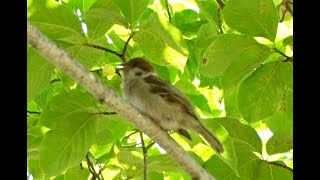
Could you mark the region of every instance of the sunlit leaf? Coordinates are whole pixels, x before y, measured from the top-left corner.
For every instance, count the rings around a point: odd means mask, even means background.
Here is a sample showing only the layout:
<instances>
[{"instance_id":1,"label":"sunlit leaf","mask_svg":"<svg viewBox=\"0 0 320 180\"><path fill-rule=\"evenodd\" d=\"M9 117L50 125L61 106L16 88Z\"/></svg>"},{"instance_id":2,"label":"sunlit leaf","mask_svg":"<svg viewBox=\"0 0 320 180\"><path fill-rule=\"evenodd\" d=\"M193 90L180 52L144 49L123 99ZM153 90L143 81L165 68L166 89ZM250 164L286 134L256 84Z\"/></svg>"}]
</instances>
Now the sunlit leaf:
<instances>
[{"instance_id":1,"label":"sunlit leaf","mask_svg":"<svg viewBox=\"0 0 320 180\"><path fill-rule=\"evenodd\" d=\"M275 6L271 0L229 0L224 9L223 10L223 16L227 25L244 34L247 34L253 36L257 36L264 37L268 39L273 42L275 40L277 31L278 23L278 17L277 12Z\"/></svg>"},{"instance_id":2,"label":"sunlit leaf","mask_svg":"<svg viewBox=\"0 0 320 180\"><path fill-rule=\"evenodd\" d=\"M64 123L65 121L70 119L70 116L75 116L79 113L84 112L90 113L88 112L93 112L97 111L96 108L96 103L97 101L91 96L85 93L78 91L72 91L70 92L62 92L52 98L52 99L45 108L44 108L40 119L41 125L45 126L51 129L53 129L60 123Z\"/></svg>"},{"instance_id":3,"label":"sunlit leaf","mask_svg":"<svg viewBox=\"0 0 320 180\"><path fill-rule=\"evenodd\" d=\"M134 26L136 22L147 8L148 2L148 0L123 0L119 1L117 0L115 1L114 1L119 7L124 15L131 25L132 26Z\"/></svg>"},{"instance_id":4,"label":"sunlit leaf","mask_svg":"<svg viewBox=\"0 0 320 180\"><path fill-rule=\"evenodd\" d=\"M169 46L165 44L165 42L154 33L152 31L146 30L141 30L135 34L134 39L137 43L142 51L146 57L156 64L164 66L171 65L181 70L182 71L184 67L187 60L187 57L181 54Z\"/></svg>"},{"instance_id":5,"label":"sunlit leaf","mask_svg":"<svg viewBox=\"0 0 320 180\"><path fill-rule=\"evenodd\" d=\"M45 89L49 84L50 83L53 72L54 66L51 64L45 59L36 51L32 48L28 46L27 53L27 100L28 102L32 100L33 99Z\"/></svg>"},{"instance_id":6,"label":"sunlit leaf","mask_svg":"<svg viewBox=\"0 0 320 180\"><path fill-rule=\"evenodd\" d=\"M202 65L200 70L203 75L210 77L214 77L223 75L224 83L225 88L229 88L240 80L246 75L263 62L264 59L267 58L270 52L266 46L262 45L255 41L252 37L244 35L228 34L217 37L211 44L206 51L203 56L203 60Z\"/></svg>"},{"instance_id":7,"label":"sunlit leaf","mask_svg":"<svg viewBox=\"0 0 320 180\"><path fill-rule=\"evenodd\" d=\"M218 157L226 164L237 174L238 174L238 170L237 165L238 167L237 157L235 152L235 148L232 139L229 134L227 130L217 121L213 119L209 119L205 120L201 120L201 122L211 133L217 137L222 144L224 149L224 151L221 156L223 157Z\"/></svg>"},{"instance_id":8,"label":"sunlit leaf","mask_svg":"<svg viewBox=\"0 0 320 180\"><path fill-rule=\"evenodd\" d=\"M249 77L240 85L238 93L238 107L240 112L246 121L251 122L255 122L263 119L267 117L272 115L277 109L279 103L280 103L282 96L285 91L286 86L291 87L292 83L292 70L290 64L280 61L272 62L262 65Z\"/></svg>"},{"instance_id":9,"label":"sunlit leaf","mask_svg":"<svg viewBox=\"0 0 320 180\"><path fill-rule=\"evenodd\" d=\"M79 164L85 156L91 146L95 142L96 134L96 120L93 114L86 112L79 112L68 116L68 119L61 123L52 130L46 133L41 144L40 149L40 163L43 170L46 175L51 176L58 175L62 173L69 168Z\"/></svg>"},{"instance_id":10,"label":"sunlit leaf","mask_svg":"<svg viewBox=\"0 0 320 180\"><path fill-rule=\"evenodd\" d=\"M31 24L35 26L43 33L51 39L57 42L62 41L67 42L71 44L79 44L84 41L83 37L83 33L81 28L81 24L78 18L71 10L66 4L61 4L55 1L32 0L32 2L29 11L33 12L31 16L27 18Z\"/></svg>"}]
</instances>

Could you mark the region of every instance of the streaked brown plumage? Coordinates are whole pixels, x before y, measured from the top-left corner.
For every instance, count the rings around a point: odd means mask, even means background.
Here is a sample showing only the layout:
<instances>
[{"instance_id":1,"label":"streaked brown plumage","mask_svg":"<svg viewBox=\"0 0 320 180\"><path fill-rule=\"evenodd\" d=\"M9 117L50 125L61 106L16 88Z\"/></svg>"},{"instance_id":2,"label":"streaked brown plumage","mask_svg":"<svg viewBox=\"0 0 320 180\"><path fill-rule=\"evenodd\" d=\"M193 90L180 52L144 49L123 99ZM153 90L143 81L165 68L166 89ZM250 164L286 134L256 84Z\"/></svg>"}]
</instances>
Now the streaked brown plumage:
<instances>
[{"instance_id":1,"label":"streaked brown plumage","mask_svg":"<svg viewBox=\"0 0 320 180\"><path fill-rule=\"evenodd\" d=\"M200 122L191 103L188 100L179 90L170 84L160 79L156 74L152 66L147 61L142 58L135 58L123 64L122 70L123 70L124 79L122 85L124 96L131 104L150 117L164 129L174 131L182 135L191 140L191 137L187 131L190 130L198 133L204 137L215 150L216 152L221 153L224 151L223 147L219 140L206 129Z\"/></svg>"}]
</instances>

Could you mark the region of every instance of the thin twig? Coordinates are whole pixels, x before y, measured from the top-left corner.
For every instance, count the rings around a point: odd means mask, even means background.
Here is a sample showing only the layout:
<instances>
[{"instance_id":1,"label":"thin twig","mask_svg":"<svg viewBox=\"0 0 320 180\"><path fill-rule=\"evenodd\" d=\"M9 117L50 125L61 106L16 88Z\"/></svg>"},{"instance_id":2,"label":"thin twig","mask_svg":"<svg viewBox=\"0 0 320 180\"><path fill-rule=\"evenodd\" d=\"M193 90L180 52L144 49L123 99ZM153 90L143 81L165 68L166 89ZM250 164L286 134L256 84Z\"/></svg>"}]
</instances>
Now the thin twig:
<instances>
[{"instance_id":1,"label":"thin twig","mask_svg":"<svg viewBox=\"0 0 320 180\"><path fill-rule=\"evenodd\" d=\"M122 55L119 53L110 49L97 45L85 43L83 45L90 47L92 47L98 49L103 50L107 52L111 52L110 53L114 54L119 57L122 58Z\"/></svg>"},{"instance_id":2,"label":"thin twig","mask_svg":"<svg viewBox=\"0 0 320 180\"><path fill-rule=\"evenodd\" d=\"M86 159L88 166L88 168L92 175L93 176L92 179L96 179L101 180L101 179L97 173L96 172L94 168L94 166L90 160L88 154L86 155Z\"/></svg>"},{"instance_id":3,"label":"thin twig","mask_svg":"<svg viewBox=\"0 0 320 180\"><path fill-rule=\"evenodd\" d=\"M224 33L222 28L221 17L221 9L218 9L217 13L219 14L217 14L218 22L219 30L220 32L218 33L223 34Z\"/></svg>"},{"instance_id":4,"label":"thin twig","mask_svg":"<svg viewBox=\"0 0 320 180\"><path fill-rule=\"evenodd\" d=\"M143 134L144 133L140 132L140 136L141 140L143 153L144 165L144 180L147 180L147 150L144 143Z\"/></svg>"},{"instance_id":5,"label":"thin twig","mask_svg":"<svg viewBox=\"0 0 320 180\"><path fill-rule=\"evenodd\" d=\"M166 4L166 8L168 15L169 22L171 23L171 19L170 8L168 1L169 0L165 0Z\"/></svg>"},{"instance_id":6,"label":"thin twig","mask_svg":"<svg viewBox=\"0 0 320 180\"><path fill-rule=\"evenodd\" d=\"M136 144L128 145L122 145L122 147L127 149L132 148L138 148L136 147L142 144L140 143L134 143Z\"/></svg>"},{"instance_id":7,"label":"thin twig","mask_svg":"<svg viewBox=\"0 0 320 180\"><path fill-rule=\"evenodd\" d=\"M150 149L155 143L153 140L146 148L146 150Z\"/></svg>"},{"instance_id":8,"label":"thin twig","mask_svg":"<svg viewBox=\"0 0 320 180\"><path fill-rule=\"evenodd\" d=\"M134 134L138 133L140 131L136 130L135 131L124 137L123 139L127 139Z\"/></svg>"},{"instance_id":9,"label":"thin twig","mask_svg":"<svg viewBox=\"0 0 320 180\"><path fill-rule=\"evenodd\" d=\"M115 112L100 112L96 114L109 115L114 115L118 113Z\"/></svg>"},{"instance_id":10,"label":"thin twig","mask_svg":"<svg viewBox=\"0 0 320 180\"><path fill-rule=\"evenodd\" d=\"M55 82L60 82L62 80L58 79L54 79L50 81L50 84L57 83Z\"/></svg>"},{"instance_id":11,"label":"thin twig","mask_svg":"<svg viewBox=\"0 0 320 180\"><path fill-rule=\"evenodd\" d=\"M273 50L281 55L286 58L284 61L284 62L293 61L293 58L289 56L287 56L287 55L276 48L273 48Z\"/></svg>"},{"instance_id":12,"label":"thin twig","mask_svg":"<svg viewBox=\"0 0 320 180\"><path fill-rule=\"evenodd\" d=\"M127 40L128 41L126 41L121 54L121 58L123 62L126 62L125 53L128 47L129 43L133 36L134 36L135 32L132 32L132 33Z\"/></svg>"},{"instance_id":13,"label":"thin twig","mask_svg":"<svg viewBox=\"0 0 320 180\"><path fill-rule=\"evenodd\" d=\"M223 9L225 5L222 1L223 0L216 0L221 10Z\"/></svg>"},{"instance_id":14,"label":"thin twig","mask_svg":"<svg viewBox=\"0 0 320 180\"><path fill-rule=\"evenodd\" d=\"M289 170L292 172L294 172L292 171L294 170L289 167L275 162L264 161L270 164L275 165L282 168Z\"/></svg>"},{"instance_id":15,"label":"thin twig","mask_svg":"<svg viewBox=\"0 0 320 180\"><path fill-rule=\"evenodd\" d=\"M32 114L36 114L40 115L42 113L40 112L32 111L28 111L26 112Z\"/></svg>"}]
</instances>

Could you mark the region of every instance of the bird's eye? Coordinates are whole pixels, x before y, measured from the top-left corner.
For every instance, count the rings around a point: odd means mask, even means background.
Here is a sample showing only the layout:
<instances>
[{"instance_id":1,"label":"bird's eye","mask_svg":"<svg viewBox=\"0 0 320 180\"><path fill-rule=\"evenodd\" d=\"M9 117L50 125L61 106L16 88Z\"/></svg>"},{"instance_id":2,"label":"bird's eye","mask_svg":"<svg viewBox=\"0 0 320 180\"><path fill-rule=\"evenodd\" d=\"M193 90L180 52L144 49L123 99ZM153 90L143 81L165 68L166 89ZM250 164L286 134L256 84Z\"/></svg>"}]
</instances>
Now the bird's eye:
<instances>
[{"instance_id":1,"label":"bird's eye","mask_svg":"<svg viewBox=\"0 0 320 180\"><path fill-rule=\"evenodd\" d=\"M142 74L142 72L136 72L135 75L137 76L141 76Z\"/></svg>"}]
</instances>

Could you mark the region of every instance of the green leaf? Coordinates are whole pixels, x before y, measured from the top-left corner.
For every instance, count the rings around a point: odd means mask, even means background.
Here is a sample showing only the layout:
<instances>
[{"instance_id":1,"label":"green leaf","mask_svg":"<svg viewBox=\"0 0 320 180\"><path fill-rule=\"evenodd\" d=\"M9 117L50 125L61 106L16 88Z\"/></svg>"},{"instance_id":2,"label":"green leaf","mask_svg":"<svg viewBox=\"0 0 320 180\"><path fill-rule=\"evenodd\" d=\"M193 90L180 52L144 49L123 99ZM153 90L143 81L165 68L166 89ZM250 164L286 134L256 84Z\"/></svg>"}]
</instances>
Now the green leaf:
<instances>
[{"instance_id":1,"label":"green leaf","mask_svg":"<svg viewBox=\"0 0 320 180\"><path fill-rule=\"evenodd\" d=\"M234 141L234 145L235 151L237 155L238 169L239 175L238 175L229 167L224 165L224 163L221 159L216 156L212 156L209 160L205 162L204 167L204 168L218 179L231 179L229 180L238 179L255 179L251 177L253 176L253 175L256 170L257 165L260 160L256 155L252 153L253 147L240 140L235 139Z\"/></svg>"},{"instance_id":2,"label":"green leaf","mask_svg":"<svg viewBox=\"0 0 320 180\"><path fill-rule=\"evenodd\" d=\"M87 168L83 168L81 169L79 164L75 166L72 168L68 169L64 175L64 180L88 180L89 174L90 176L90 172Z\"/></svg>"},{"instance_id":3,"label":"green leaf","mask_svg":"<svg viewBox=\"0 0 320 180\"><path fill-rule=\"evenodd\" d=\"M185 9L181 11L174 14L174 15L172 18L172 22L175 26L176 27L181 30L182 33L186 36L193 37L197 32L201 25L207 21L201 21L199 20L199 16L197 12L191 9Z\"/></svg>"},{"instance_id":4,"label":"green leaf","mask_svg":"<svg viewBox=\"0 0 320 180\"><path fill-rule=\"evenodd\" d=\"M163 180L164 178L163 172L159 173L152 172L148 172L147 175L147 179L158 180ZM142 175L141 173L141 177L142 179Z\"/></svg>"},{"instance_id":5,"label":"green leaf","mask_svg":"<svg viewBox=\"0 0 320 180\"><path fill-rule=\"evenodd\" d=\"M255 122L263 119L275 113L277 109L282 97L285 90L286 86L291 87L292 83L292 70L289 63L285 63L281 61L272 62L262 65L258 68L240 85L238 93L238 107L240 112L246 121L251 122Z\"/></svg>"},{"instance_id":6,"label":"green leaf","mask_svg":"<svg viewBox=\"0 0 320 180\"><path fill-rule=\"evenodd\" d=\"M86 12L90 7L93 3L95 3L96 0L87 0L83 1L75 0L67 0L67 5L74 11L76 11L78 9L82 12ZM108 0L110 1L112 0Z\"/></svg>"},{"instance_id":7,"label":"green leaf","mask_svg":"<svg viewBox=\"0 0 320 180\"><path fill-rule=\"evenodd\" d=\"M231 137L230 136L228 132L217 120L211 119L204 120L200 119L200 122L214 135L219 139L222 144L224 148L224 152L220 155L222 156L217 156L225 163L223 166L226 167L225 165L226 164L237 174L238 174L238 170L237 165L238 167L237 157L235 152L235 148Z\"/></svg>"},{"instance_id":8,"label":"green leaf","mask_svg":"<svg viewBox=\"0 0 320 180\"><path fill-rule=\"evenodd\" d=\"M117 154L117 158L120 163L126 164L132 166L134 165L138 167L136 168L142 168L143 166L143 161L142 157L143 156L139 157L134 153L132 153L136 151L122 150Z\"/></svg>"},{"instance_id":9,"label":"green leaf","mask_svg":"<svg viewBox=\"0 0 320 180\"><path fill-rule=\"evenodd\" d=\"M75 90L68 92L62 92L52 98L52 99L43 110L41 116L40 121L41 125L45 126L51 129L54 129L59 123L63 124L64 122L69 120L71 117L83 112L86 113L92 112L96 112L96 105L97 101L92 96L82 92Z\"/></svg>"},{"instance_id":10,"label":"green leaf","mask_svg":"<svg viewBox=\"0 0 320 180\"><path fill-rule=\"evenodd\" d=\"M107 8L94 8L87 11L84 15L84 21L87 25L88 29L88 34L89 38L93 40L102 37L104 37L107 32L114 24L125 25L127 24L127 21L121 16L120 12L117 11L113 9Z\"/></svg>"},{"instance_id":11,"label":"green leaf","mask_svg":"<svg viewBox=\"0 0 320 180\"><path fill-rule=\"evenodd\" d=\"M115 8L114 3L114 1L112 0L95 0L95 4L94 2L91 7L90 8L90 9L99 8L110 8L114 9Z\"/></svg>"},{"instance_id":12,"label":"green leaf","mask_svg":"<svg viewBox=\"0 0 320 180\"><path fill-rule=\"evenodd\" d=\"M44 174L42 170L38 159L37 160L31 159L30 158L27 162L27 168L29 173L32 174L33 178L33 179L37 180L35 179L44 179Z\"/></svg>"},{"instance_id":13,"label":"green leaf","mask_svg":"<svg viewBox=\"0 0 320 180\"><path fill-rule=\"evenodd\" d=\"M241 33L250 35L256 37L256 36L268 38L272 42L275 40L277 31L278 23L278 17L277 12L275 6L271 0L229 0L224 9L223 10L223 16L225 21L227 25Z\"/></svg>"},{"instance_id":14,"label":"green leaf","mask_svg":"<svg viewBox=\"0 0 320 180\"><path fill-rule=\"evenodd\" d=\"M160 154L162 155L157 155L148 157L147 160L148 171L153 172L163 173L164 172L185 172L181 168L172 158L165 154Z\"/></svg>"},{"instance_id":15,"label":"green leaf","mask_svg":"<svg viewBox=\"0 0 320 180\"><path fill-rule=\"evenodd\" d=\"M251 37L246 35L226 34L221 35L215 39L205 52L203 56L204 60L200 69L201 73L206 76L211 77L215 77L223 75L224 83L224 88L228 88L238 82L242 78L263 62L264 59L268 57L270 50L265 46L260 44Z\"/></svg>"},{"instance_id":16,"label":"green leaf","mask_svg":"<svg viewBox=\"0 0 320 180\"><path fill-rule=\"evenodd\" d=\"M193 94L186 94L187 96L190 100L190 102L201 110L201 112L209 116L213 114L211 114L211 109L208 103L209 103L207 98L203 95L201 94L197 95Z\"/></svg>"},{"instance_id":17,"label":"green leaf","mask_svg":"<svg viewBox=\"0 0 320 180\"><path fill-rule=\"evenodd\" d=\"M208 48L211 43L218 37L218 28L216 24L212 23L206 23L201 26L198 31L196 45L199 47L204 48Z\"/></svg>"},{"instance_id":18,"label":"green leaf","mask_svg":"<svg viewBox=\"0 0 320 180\"><path fill-rule=\"evenodd\" d=\"M223 97L224 99L225 109L227 118L228 117L236 118L240 119L242 117L238 107L238 103L237 100L239 84L231 88L226 92L225 92Z\"/></svg>"},{"instance_id":19,"label":"green leaf","mask_svg":"<svg viewBox=\"0 0 320 180\"><path fill-rule=\"evenodd\" d=\"M262 148L262 142L259 136L255 130L255 129L248 125L243 124L238 120L240 119L232 118L228 118L224 117L226 118L215 118L216 121L220 124L227 130L229 135L232 139L233 141L237 140L245 143L249 146L251 146L247 148L254 150L252 151L261 152Z\"/></svg>"},{"instance_id":20,"label":"green leaf","mask_svg":"<svg viewBox=\"0 0 320 180\"><path fill-rule=\"evenodd\" d=\"M190 81L182 79L181 79L175 83L174 86L178 88L179 90L185 94L198 95L200 94L197 90L195 86L196 85L193 85Z\"/></svg>"},{"instance_id":21,"label":"green leaf","mask_svg":"<svg viewBox=\"0 0 320 180\"><path fill-rule=\"evenodd\" d=\"M83 32L81 28L81 24L77 16L71 10L66 4L61 4L58 2L53 1L33 0L31 4L28 8L28 12L32 12L28 18L29 22L36 27L50 39L57 42L62 41L67 42L71 44L80 44L84 41L83 36L84 38Z\"/></svg>"},{"instance_id":22,"label":"green leaf","mask_svg":"<svg viewBox=\"0 0 320 180\"><path fill-rule=\"evenodd\" d=\"M181 54L180 53L169 46L165 44L165 43L159 36L148 29L143 29L136 33L133 39L139 46L139 47L143 53L148 59L154 63L162 66L166 66L171 65L177 68L182 72L184 68L187 60L187 57Z\"/></svg>"},{"instance_id":23,"label":"green leaf","mask_svg":"<svg viewBox=\"0 0 320 180\"><path fill-rule=\"evenodd\" d=\"M29 47L27 49L27 101L29 102L32 100L46 88L49 84L50 83L53 72L54 66L51 64L45 59L36 51L33 48Z\"/></svg>"},{"instance_id":24,"label":"green leaf","mask_svg":"<svg viewBox=\"0 0 320 180\"><path fill-rule=\"evenodd\" d=\"M36 103L39 108L43 109L47 103L51 101L52 97L53 97L57 94L61 92L63 87L59 82L55 83L50 83L40 94L35 97L33 101ZM71 84L67 87L69 88ZM72 81L73 83L75 82L73 81ZM62 79L61 80L62 82Z\"/></svg>"},{"instance_id":25,"label":"green leaf","mask_svg":"<svg viewBox=\"0 0 320 180\"><path fill-rule=\"evenodd\" d=\"M270 129L273 133L284 133L293 136L293 92L290 90L286 90L284 93L276 111L273 115L265 120L264 120L267 124Z\"/></svg>"},{"instance_id":26,"label":"green leaf","mask_svg":"<svg viewBox=\"0 0 320 180\"><path fill-rule=\"evenodd\" d=\"M118 0L114 1L119 7L121 10L123 14L129 22L132 27L134 27L136 22L138 21L141 16L147 8L149 1L147 0L123 0L119 1Z\"/></svg>"},{"instance_id":27,"label":"green leaf","mask_svg":"<svg viewBox=\"0 0 320 180\"><path fill-rule=\"evenodd\" d=\"M195 0L200 10L199 14L201 18L206 20L213 24L215 24L215 21L213 21L217 18L218 12L218 6L215 0Z\"/></svg>"},{"instance_id":28,"label":"green leaf","mask_svg":"<svg viewBox=\"0 0 320 180\"><path fill-rule=\"evenodd\" d=\"M47 176L53 176L58 175L62 173L69 168L79 164L89 150L90 146L95 142L96 134L96 122L95 115L87 112L78 112L68 116L68 119L66 119L55 127L54 129L47 132L44 137L40 147L40 163L42 168L44 172Z\"/></svg>"},{"instance_id":29,"label":"green leaf","mask_svg":"<svg viewBox=\"0 0 320 180\"><path fill-rule=\"evenodd\" d=\"M108 119L106 127L113 135L114 139L122 139L125 135L128 128L134 126L127 121L118 116L114 116L114 117Z\"/></svg>"},{"instance_id":30,"label":"green leaf","mask_svg":"<svg viewBox=\"0 0 320 180\"><path fill-rule=\"evenodd\" d=\"M164 174L166 178L163 179L170 178L170 180L183 180L181 179L186 180L191 180L190 174L189 176L187 173L179 173L167 172L162 173Z\"/></svg>"},{"instance_id":31,"label":"green leaf","mask_svg":"<svg viewBox=\"0 0 320 180\"><path fill-rule=\"evenodd\" d=\"M254 69L260 66L262 62L263 62L270 56L271 52L266 46L259 44L258 43L255 47L247 49L244 53L240 55L238 59L232 62L231 63L229 67L225 70L222 76L222 83L224 91L228 91L231 87L236 86L242 82L250 73L254 71Z\"/></svg>"},{"instance_id":32,"label":"green leaf","mask_svg":"<svg viewBox=\"0 0 320 180\"><path fill-rule=\"evenodd\" d=\"M286 37L283 41L283 45L286 46L288 45L292 47L293 45L293 36L290 36Z\"/></svg>"},{"instance_id":33,"label":"green leaf","mask_svg":"<svg viewBox=\"0 0 320 180\"><path fill-rule=\"evenodd\" d=\"M267 162L261 161L260 162L257 168L256 167L256 171L254 174L253 179L261 180L280 179L293 179L293 172L289 170Z\"/></svg>"},{"instance_id":34,"label":"green leaf","mask_svg":"<svg viewBox=\"0 0 320 180\"><path fill-rule=\"evenodd\" d=\"M82 45L74 45L67 48L66 49L66 50L71 56L77 60L84 66L89 69L90 69L97 64L98 61L100 61L104 54L104 51L94 48Z\"/></svg>"},{"instance_id":35,"label":"green leaf","mask_svg":"<svg viewBox=\"0 0 320 180\"><path fill-rule=\"evenodd\" d=\"M149 31L156 35L157 36L169 46L183 55L188 55L188 54L184 40L180 31L180 30L175 27L169 22L165 16L159 13L154 13L148 20L145 24L141 25L141 29L144 30Z\"/></svg>"},{"instance_id":36,"label":"green leaf","mask_svg":"<svg viewBox=\"0 0 320 180\"><path fill-rule=\"evenodd\" d=\"M30 159L39 159L39 149L43 136L43 132L46 130L42 127L44 126L34 126L30 128L28 128L27 135L27 158Z\"/></svg>"},{"instance_id":37,"label":"green leaf","mask_svg":"<svg viewBox=\"0 0 320 180\"><path fill-rule=\"evenodd\" d=\"M97 159L99 158L110 151L112 147L114 140L113 134L110 131L105 129L105 131L98 132L96 136L95 145L94 143L90 149L90 151L95 159Z\"/></svg>"},{"instance_id":38,"label":"green leaf","mask_svg":"<svg viewBox=\"0 0 320 180\"><path fill-rule=\"evenodd\" d=\"M283 132L277 132L279 133L274 133L273 135L268 141L266 145L266 150L269 155L274 154L287 152L293 149L293 136L294 135ZM291 130L292 132L292 129Z\"/></svg>"}]
</instances>

